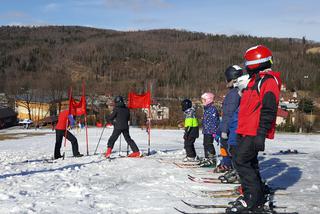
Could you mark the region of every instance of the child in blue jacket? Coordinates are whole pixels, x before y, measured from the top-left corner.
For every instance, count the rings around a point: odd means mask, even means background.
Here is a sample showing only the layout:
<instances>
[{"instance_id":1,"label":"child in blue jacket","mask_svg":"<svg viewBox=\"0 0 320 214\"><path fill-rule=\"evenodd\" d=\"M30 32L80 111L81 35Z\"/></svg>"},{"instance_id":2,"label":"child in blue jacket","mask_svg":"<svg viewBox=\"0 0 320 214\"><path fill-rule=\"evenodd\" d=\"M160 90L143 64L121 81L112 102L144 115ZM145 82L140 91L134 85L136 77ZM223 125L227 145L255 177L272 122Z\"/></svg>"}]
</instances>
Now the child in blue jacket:
<instances>
[{"instance_id":1,"label":"child in blue jacket","mask_svg":"<svg viewBox=\"0 0 320 214\"><path fill-rule=\"evenodd\" d=\"M215 172L224 172L228 171L232 168L232 164L230 154L228 153L228 149L229 127L232 116L237 109L240 103L240 96L238 92L237 88L234 88L234 83L238 77L242 76L243 72L242 68L237 65L233 65L228 67L225 72L225 76L227 84L229 91L224 99L222 108L223 108L222 120L219 128L221 132L220 145L220 154L222 157L220 164L215 170Z\"/></svg>"},{"instance_id":2,"label":"child in blue jacket","mask_svg":"<svg viewBox=\"0 0 320 214\"><path fill-rule=\"evenodd\" d=\"M216 152L213 144L215 136L216 136L220 121L219 116L219 114L217 109L213 104L214 96L211 92L206 92L201 96L203 107L204 105L204 111L202 123L203 142L204 150L204 154L205 158L201 161L200 166L203 167L216 167Z\"/></svg>"}]
</instances>

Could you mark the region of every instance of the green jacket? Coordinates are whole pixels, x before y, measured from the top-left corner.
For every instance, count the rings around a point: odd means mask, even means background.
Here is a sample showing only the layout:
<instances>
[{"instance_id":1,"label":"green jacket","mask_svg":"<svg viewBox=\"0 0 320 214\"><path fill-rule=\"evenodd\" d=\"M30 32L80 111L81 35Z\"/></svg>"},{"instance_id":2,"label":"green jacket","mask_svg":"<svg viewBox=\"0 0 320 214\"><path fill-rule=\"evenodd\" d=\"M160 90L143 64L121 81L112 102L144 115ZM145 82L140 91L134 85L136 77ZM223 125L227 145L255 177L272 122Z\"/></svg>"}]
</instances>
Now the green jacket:
<instances>
[{"instance_id":1,"label":"green jacket","mask_svg":"<svg viewBox=\"0 0 320 214\"><path fill-rule=\"evenodd\" d=\"M185 138L188 137L198 138L199 136L199 124L197 119L195 115L195 110L194 108L190 108L185 111L184 110L185 119L184 123L185 131Z\"/></svg>"}]
</instances>

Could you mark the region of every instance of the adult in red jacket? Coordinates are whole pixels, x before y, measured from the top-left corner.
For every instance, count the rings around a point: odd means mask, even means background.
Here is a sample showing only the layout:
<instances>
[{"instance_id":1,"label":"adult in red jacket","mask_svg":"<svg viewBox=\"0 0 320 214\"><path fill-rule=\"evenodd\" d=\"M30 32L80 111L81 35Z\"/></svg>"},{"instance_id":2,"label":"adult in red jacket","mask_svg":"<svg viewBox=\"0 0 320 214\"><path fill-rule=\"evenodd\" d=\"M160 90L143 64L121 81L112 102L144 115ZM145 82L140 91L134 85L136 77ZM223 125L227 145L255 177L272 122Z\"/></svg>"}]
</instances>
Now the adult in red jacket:
<instances>
[{"instance_id":1,"label":"adult in red jacket","mask_svg":"<svg viewBox=\"0 0 320 214\"><path fill-rule=\"evenodd\" d=\"M240 102L237 133L238 135L237 139L238 147L235 156L235 167L240 176L241 184L243 188L244 195L236 200L231 208L226 209L226 213L241 213L251 211L259 211L263 206L266 201L264 192L265 186L261 179L259 170L258 155L258 151L264 151L265 143L265 138L273 139L274 137L276 116L278 107L281 82L280 73L271 70L272 63L272 54L270 50L264 46L258 45L247 50L245 54L245 64L247 72L250 76L250 80L247 86L243 91L242 98Z\"/></svg>"},{"instance_id":2,"label":"adult in red jacket","mask_svg":"<svg viewBox=\"0 0 320 214\"><path fill-rule=\"evenodd\" d=\"M68 118L69 116L69 124L72 119L73 121L73 115L68 115L69 111L67 110L60 112L58 119L58 121L56 127L56 140L54 152L54 159L57 159L62 157L61 153L60 152L61 147L63 138L65 135L66 127ZM80 157L84 155L79 153L79 152L77 140L75 136L71 133L68 131L67 130L66 138L70 141L72 145L72 150L74 158L75 157Z\"/></svg>"}]
</instances>

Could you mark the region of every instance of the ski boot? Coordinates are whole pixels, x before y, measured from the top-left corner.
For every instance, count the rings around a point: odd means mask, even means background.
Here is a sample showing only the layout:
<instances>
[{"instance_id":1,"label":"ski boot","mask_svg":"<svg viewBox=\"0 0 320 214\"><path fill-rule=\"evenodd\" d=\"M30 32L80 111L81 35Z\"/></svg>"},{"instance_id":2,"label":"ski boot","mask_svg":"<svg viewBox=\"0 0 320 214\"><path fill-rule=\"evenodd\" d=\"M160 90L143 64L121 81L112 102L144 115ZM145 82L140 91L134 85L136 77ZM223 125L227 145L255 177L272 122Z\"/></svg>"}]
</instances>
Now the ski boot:
<instances>
[{"instance_id":1,"label":"ski boot","mask_svg":"<svg viewBox=\"0 0 320 214\"><path fill-rule=\"evenodd\" d=\"M126 157L133 158L139 158L141 155L139 151L137 152L133 152Z\"/></svg>"},{"instance_id":2,"label":"ski boot","mask_svg":"<svg viewBox=\"0 0 320 214\"><path fill-rule=\"evenodd\" d=\"M110 158L112 152L112 148L108 148L105 154L106 159L107 158Z\"/></svg>"},{"instance_id":3,"label":"ski boot","mask_svg":"<svg viewBox=\"0 0 320 214\"><path fill-rule=\"evenodd\" d=\"M249 213L250 211L250 209L249 209L247 204L243 198L239 199L239 200L237 199L236 201L232 202L231 207L226 208L225 212L228 214L232 214L245 213Z\"/></svg>"},{"instance_id":4,"label":"ski boot","mask_svg":"<svg viewBox=\"0 0 320 214\"><path fill-rule=\"evenodd\" d=\"M252 214L265 213L266 211L264 208L264 206L260 206L252 208L253 207L249 207L245 200L242 198L240 199L238 199L231 204L230 203L231 207L226 208L225 212L228 214L240 214L238 213L247 214L245 213L250 214L248 213ZM241 197L243 197L242 195Z\"/></svg>"},{"instance_id":5,"label":"ski boot","mask_svg":"<svg viewBox=\"0 0 320 214\"><path fill-rule=\"evenodd\" d=\"M56 155L55 154L53 159L57 159L62 158L64 157L60 154Z\"/></svg>"},{"instance_id":6,"label":"ski boot","mask_svg":"<svg viewBox=\"0 0 320 214\"><path fill-rule=\"evenodd\" d=\"M198 156L192 157L190 157L186 156L183 160L183 162L186 162L199 163L200 161Z\"/></svg>"},{"instance_id":7,"label":"ski boot","mask_svg":"<svg viewBox=\"0 0 320 214\"><path fill-rule=\"evenodd\" d=\"M234 201L232 201L228 202L228 205L232 206L240 200L244 200L244 197L245 196L241 195Z\"/></svg>"},{"instance_id":8,"label":"ski boot","mask_svg":"<svg viewBox=\"0 0 320 214\"><path fill-rule=\"evenodd\" d=\"M219 181L220 179L222 183L234 183L239 182L240 179L238 174L234 168L233 170L231 170L227 172L223 175L218 177Z\"/></svg>"},{"instance_id":9,"label":"ski boot","mask_svg":"<svg viewBox=\"0 0 320 214\"><path fill-rule=\"evenodd\" d=\"M79 153L75 155L73 156L75 157L83 157L84 155Z\"/></svg>"},{"instance_id":10,"label":"ski boot","mask_svg":"<svg viewBox=\"0 0 320 214\"><path fill-rule=\"evenodd\" d=\"M200 167L216 167L216 158L203 158L199 163Z\"/></svg>"},{"instance_id":11,"label":"ski boot","mask_svg":"<svg viewBox=\"0 0 320 214\"><path fill-rule=\"evenodd\" d=\"M243 195L244 193L243 194L243 189L241 185L238 186L234 188L235 193L239 195Z\"/></svg>"},{"instance_id":12,"label":"ski boot","mask_svg":"<svg viewBox=\"0 0 320 214\"><path fill-rule=\"evenodd\" d=\"M213 173L224 173L232 169L232 167L230 166L220 164L220 165L217 166L213 171Z\"/></svg>"}]
</instances>

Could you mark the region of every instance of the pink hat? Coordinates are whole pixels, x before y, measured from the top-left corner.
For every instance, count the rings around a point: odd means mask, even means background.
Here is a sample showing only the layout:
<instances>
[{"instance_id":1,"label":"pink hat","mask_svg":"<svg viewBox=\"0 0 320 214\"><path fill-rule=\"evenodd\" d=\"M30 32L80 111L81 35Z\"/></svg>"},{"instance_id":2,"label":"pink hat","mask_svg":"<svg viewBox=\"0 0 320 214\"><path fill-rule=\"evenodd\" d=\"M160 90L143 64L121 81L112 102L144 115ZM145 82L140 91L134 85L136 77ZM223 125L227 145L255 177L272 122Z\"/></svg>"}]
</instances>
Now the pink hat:
<instances>
[{"instance_id":1,"label":"pink hat","mask_svg":"<svg viewBox=\"0 0 320 214\"><path fill-rule=\"evenodd\" d=\"M204 105L207 105L213 102L214 98L214 94L210 92L205 92L207 93L202 94L201 98L205 100Z\"/></svg>"}]
</instances>

